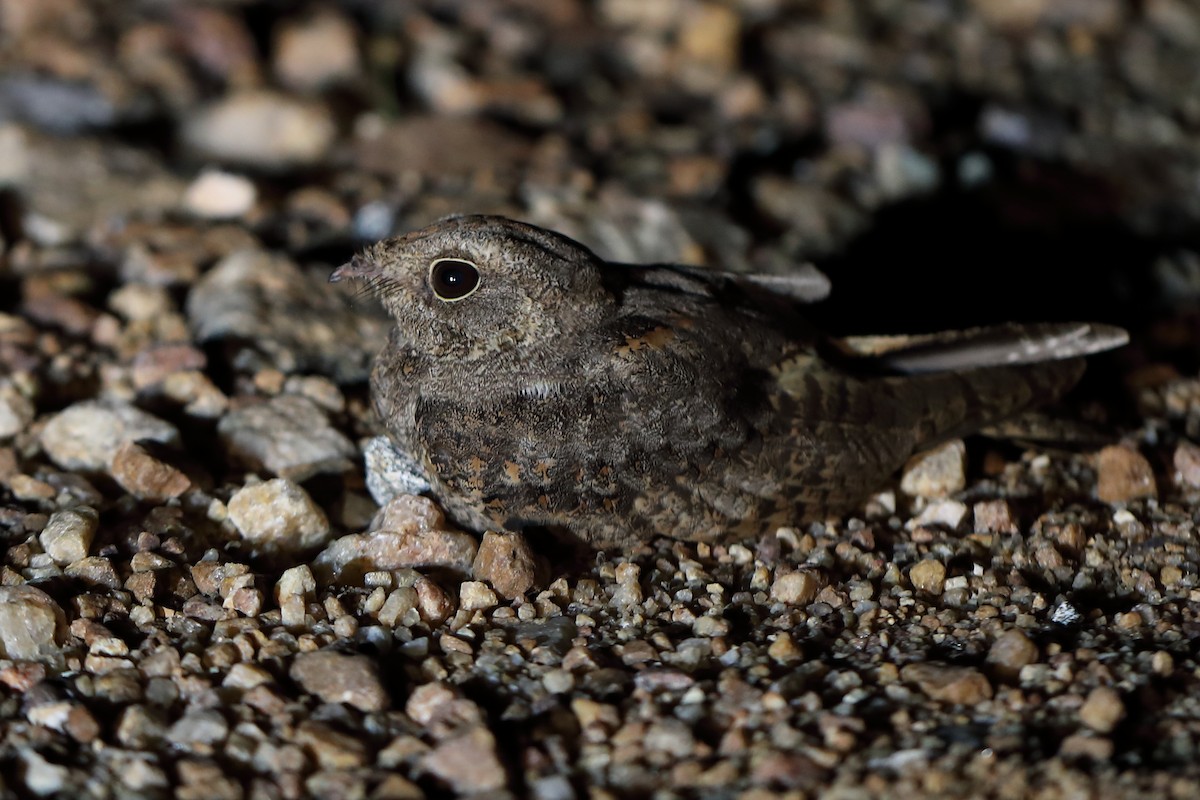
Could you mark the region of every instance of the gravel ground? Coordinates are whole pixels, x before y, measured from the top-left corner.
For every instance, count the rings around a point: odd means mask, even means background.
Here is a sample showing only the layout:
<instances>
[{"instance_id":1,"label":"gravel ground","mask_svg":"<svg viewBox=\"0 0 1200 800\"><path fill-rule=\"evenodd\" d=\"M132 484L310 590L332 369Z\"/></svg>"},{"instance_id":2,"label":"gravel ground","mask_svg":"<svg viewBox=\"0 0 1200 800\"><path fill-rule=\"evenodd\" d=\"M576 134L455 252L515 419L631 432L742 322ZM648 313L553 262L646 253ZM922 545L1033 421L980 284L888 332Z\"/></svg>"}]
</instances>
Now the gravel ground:
<instances>
[{"instance_id":1,"label":"gravel ground","mask_svg":"<svg viewBox=\"0 0 1200 800\"><path fill-rule=\"evenodd\" d=\"M1200 796L1200 312L1200 10L1186 0L978 0L934 3L639 0L308 4L0 0L0 790L4 797L399 798L462 796L569 798L1192 797ZM721 547L656 540L630 552L581 553L514 536L453 531L430 501L393 491L394 461L371 414L364 378L387 325L371 302L324 281L360 245L456 211L505 213L569 233L609 258L782 271L812 259L832 276L835 295L812 314L828 328L863 333L1015 319L1088 317L1129 326L1134 344L1102 360L1060 413L1099 432L1067 447L982 439L952 442L913 463L855 516Z\"/></svg>"}]
</instances>

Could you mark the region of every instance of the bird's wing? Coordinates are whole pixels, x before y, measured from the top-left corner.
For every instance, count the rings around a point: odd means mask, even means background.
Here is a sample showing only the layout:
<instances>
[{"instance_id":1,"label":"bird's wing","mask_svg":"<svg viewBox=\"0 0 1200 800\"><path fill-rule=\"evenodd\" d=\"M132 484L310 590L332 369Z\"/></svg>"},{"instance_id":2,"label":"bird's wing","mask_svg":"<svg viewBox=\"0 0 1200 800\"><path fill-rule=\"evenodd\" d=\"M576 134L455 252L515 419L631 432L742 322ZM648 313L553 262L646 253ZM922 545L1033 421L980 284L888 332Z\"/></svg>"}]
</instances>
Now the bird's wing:
<instances>
[{"instance_id":1,"label":"bird's wing","mask_svg":"<svg viewBox=\"0 0 1200 800\"><path fill-rule=\"evenodd\" d=\"M1002 325L918 335L848 337L832 342L834 349L853 366L873 371L910 374L977 369L985 367L1029 365L1084 356L1116 348L1128 343L1128 334L1122 328L1098 323L1042 323L1028 324L1010 323Z\"/></svg>"},{"instance_id":2,"label":"bird's wing","mask_svg":"<svg viewBox=\"0 0 1200 800\"><path fill-rule=\"evenodd\" d=\"M733 292L743 293L753 300L770 300L797 303L813 303L825 299L830 291L830 280L814 266L806 263L791 272L778 274L733 272L683 265L642 265L610 264L607 273L613 287L618 293L629 285L713 298Z\"/></svg>"}]
</instances>

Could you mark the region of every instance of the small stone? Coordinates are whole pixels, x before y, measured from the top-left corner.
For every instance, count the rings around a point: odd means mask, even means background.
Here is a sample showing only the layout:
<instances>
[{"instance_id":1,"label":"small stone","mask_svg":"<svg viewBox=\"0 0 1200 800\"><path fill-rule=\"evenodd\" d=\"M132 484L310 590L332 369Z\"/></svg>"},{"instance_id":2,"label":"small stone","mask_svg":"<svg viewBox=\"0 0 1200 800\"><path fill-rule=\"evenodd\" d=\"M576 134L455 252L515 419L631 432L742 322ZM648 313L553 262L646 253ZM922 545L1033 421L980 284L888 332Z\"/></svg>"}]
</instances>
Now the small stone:
<instances>
[{"instance_id":1,"label":"small stone","mask_svg":"<svg viewBox=\"0 0 1200 800\"><path fill-rule=\"evenodd\" d=\"M967 506L959 501L951 500L937 500L930 503L918 516L907 523L906 527L913 529L920 527L931 527L944 528L952 531L960 529L966 519L968 512Z\"/></svg>"},{"instance_id":2,"label":"small stone","mask_svg":"<svg viewBox=\"0 0 1200 800\"><path fill-rule=\"evenodd\" d=\"M226 720L217 710L192 707L167 730L167 739L173 744L185 750L206 753L211 752L214 745L225 740L229 734L229 726Z\"/></svg>"},{"instance_id":3,"label":"small stone","mask_svg":"<svg viewBox=\"0 0 1200 800\"><path fill-rule=\"evenodd\" d=\"M27 429L36 416L36 410L30 399L23 394L9 381L0 382L0 441L10 438Z\"/></svg>"},{"instance_id":4,"label":"small stone","mask_svg":"<svg viewBox=\"0 0 1200 800\"><path fill-rule=\"evenodd\" d=\"M1019 529L1008 502L1002 499L986 501L981 501L974 504L973 508L974 526L976 531L987 533L1016 534Z\"/></svg>"},{"instance_id":5,"label":"small stone","mask_svg":"<svg viewBox=\"0 0 1200 800\"><path fill-rule=\"evenodd\" d=\"M1125 503L1136 499L1157 497L1157 489L1153 471L1149 463L1142 455L1132 448L1119 445L1112 445L1101 450L1096 459L1098 476L1097 496L1102 502L1116 504Z\"/></svg>"},{"instance_id":6,"label":"small stone","mask_svg":"<svg viewBox=\"0 0 1200 800\"><path fill-rule=\"evenodd\" d=\"M315 92L357 76L360 68L355 28L345 17L331 10L325 10L306 18L284 20L276 36L273 68L281 83L291 89L303 92Z\"/></svg>"},{"instance_id":7,"label":"small stone","mask_svg":"<svg viewBox=\"0 0 1200 800\"><path fill-rule=\"evenodd\" d=\"M23 748L18 754L23 766L23 773L22 778L25 787L36 796L61 796L70 777L70 772L66 767L46 761L37 751L30 748Z\"/></svg>"},{"instance_id":8,"label":"small stone","mask_svg":"<svg viewBox=\"0 0 1200 800\"><path fill-rule=\"evenodd\" d=\"M795 642L791 634L782 630L768 648L767 654L773 660L782 664L792 663L803 659L803 652Z\"/></svg>"},{"instance_id":9,"label":"small stone","mask_svg":"<svg viewBox=\"0 0 1200 800\"><path fill-rule=\"evenodd\" d=\"M299 101L283 94L264 90L251 90L226 95L221 99L194 112L183 123L182 140L202 157L264 169L276 169L313 163L322 158L337 134L332 115L320 104Z\"/></svg>"},{"instance_id":10,"label":"small stone","mask_svg":"<svg viewBox=\"0 0 1200 800\"><path fill-rule=\"evenodd\" d=\"M413 625L421 618L417 609L419 597L415 588L409 587L400 587L391 592L376 614L376 618L382 625L392 628L402 625Z\"/></svg>"},{"instance_id":11,"label":"small stone","mask_svg":"<svg viewBox=\"0 0 1200 800\"><path fill-rule=\"evenodd\" d=\"M390 698L380 679L375 661L364 656L350 655L327 650L298 654L289 671L289 676L307 692L316 696L326 703L344 703L365 712L383 711L390 706Z\"/></svg>"},{"instance_id":12,"label":"small stone","mask_svg":"<svg viewBox=\"0 0 1200 800\"><path fill-rule=\"evenodd\" d=\"M1173 457L1176 483L1180 486L1195 489L1200 489L1200 446L1184 439L1176 447Z\"/></svg>"},{"instance_id":13,"label":"small stone","mask_svg":"<svg viewBox=\"0 0 1200 800\"><path fill-rule=\"evenodd\" d=\"M440 567L466 575L469 571L477 550L477 541L470 535L459 531L441 530L402 533L383 531L343 536L334 541L317 556L313 563L314 573L324 582L334 582L344 585L360 583L366 572L394 570L404 568L423 568Z\"/></svg>"},{"instance_id":14,"label":"small stone","mask_svg":"<svg viewBox=\"0 0 1200 800\"><path fill-rule=\"evenodd\" d=\"M152 502L163 502L178 497L191 487L191 480L181 471L166 461L153 455L150 449L135 442L125 442L115 452L109 465L109 473L122 488L139 499Z\"/></svg>"},{"instance_id":15,"label":"small stone","mask_svg":"<svg viewBox=\"0 0 1200 800\"><path fill-rule=\"evenodd\" d=\"M477 579L487 581L505 599L511 600L524 595L533 588L536 582L536 564L533 553L526 538L520 533L486 531L480 543L472 567L472 573Z\"/></svg>"},{"instance_id":16,"label":"small stone","mask_svg":"<svg viewBox=\"0 0 1200 800\"><path fill-rule=\"evenodd\" d=\"M453 791L459 794L473 794L498 791L504 787L507 781L507 775L496 753L496 743L493 734L485 726L471 728L467 733L449 738L441 742L422 761L424 769L450 786Z\"/></svg>"},{"instance_id":17,"label":"small stone","mask_svg":"<svg viewBox=\"0 0 1200 800\"><path fill-rule=\"evenodd\" d=\"M470 611L487 609L496 606L498 602L497 594L482 581L465 581L460 585L459 598L459 607L464 610Z\"/></svg>"},{"instance_id":18,"label":"small stone","mask_svg":"<svg viewBox=\"0 0 1200 800\"><path fill-rule=\"evenodd\" d=\"M921 691L933 700L963 705L974 705L992 697L993 690L987 678L975 668L949 666L929 663L915 663L907 665L901 669L900 676L903 681L917 684Z\"/></svg>"},{"instance_id":19,"label":"small stone","mask_svg":"<svg viewBox=\"0 0 1200 800\"><path fill-rule=\"evenodd\" d=\"M282 555L300 554L314 550L329 541L331 530L325 515L302 487L286 479L278 478L263 483L246 486L235 493L228 503L229 519L245 539L251 542L260 552Z\"/></svg>"},{"instance_id":20,"label":"small stone","mask_svg":"<svg viewBox=\"0 0 1200 800\"><path fill-rule=\"evenodd\" d=\"M271 400L232 411L222 418L218 426L218 434L230 455L253 469L261 469L294 481L303 481L317 474L347 472L352 466L350 459L357 455L354 446L342 433L331 427L324 413L309 399L293 395L282 395Z\"/></svg>"},{"instance_id":21,"label":"small stone","mask_svg":"<svg viewBox=\"0 0 1200 800\"><path fill-rule=\"evenodd\" d=\"M1080 721L1089 728L1101 734L1111 733L1126 715L1126 709L1119 693L1110 687L1102 686L1092 690L1078 712Z\"/></svg>"},{"instance_id":22,"label":"small stone","mask_svg":"<svg viewBox=\"0 0 1200 800\"><path fill-rule=\"evenodd\" d=\"M440 625L455 612L455 604L453 598L435 582L422 576L414 583L413 587L417 593L417 609L421 619L433 628Z\"/></svg>"},{"instance_id":23,"label":"small stone","mask_svg":"<svg viewBox=\"0 0 1200 800\"><path fill-rule=\"evenodd\" d=\"M1058 755L1063 758L1084 758L1099 762L1108 762L1112 757L1114 750L1114 743L1110 738L1091 736L1083 734L1073 734L1062 739Z\"/></svg>"},{"instance_id":24,"label":"small stone","mask_svg":"<svg viewBox=\"0 0 1200 800\"><path fill-rule=\"evenodd\" d=\"M328 770L350 770L366 764L367 757L366 744L353 736L333 729L321 723L307 720L296 726L295 742L311 753L320 768Z\"/></svg>"},{"instance_id":25,"label":"small stone","mask_svg":"<svg viewBox=\"0 0 1200 800\"><path fill-rule=\"evenodd\" d=\"M173 343L153 346L139 351L134 358L131 371L134 385L139 391L160 387L167 377L180 372L204 370L208 362L204 352L188 344Z\"/></svg>"},{"instance_id":26,"label":"small stone","mask_svg":"<svg viewBox=\"0 0 1200 800\"><path fill-rule=\"evenodd\" d=\"M81 506L72 509L56 512L51 517L39 535L39 541L47 554L59 565L67 565L81 560L87 557L97 528L99 519L96 511L89 507Z\"/></svg>"},{"instance_id":27,"label":"small stone","mask_svg":"<svg viewBox=\"0 0 1200 800\"><path fill-rule=\"evenodd\" d=\"M910 582L915 589L937 597L942 594L946 575L946 568L943 563L935 559L925 559L912 566L909 575Z\"/></svg>"},{"instance_id":28,"label":"small stone","mask_svg":"<svg viewBox=\"0 0 1200 800\"><path fill-rule=\"evenodd\" d=\"M215 169L206 169L198 175L185 192L183 199L184 208L193 215L206 219L227 219L241 217L252 210L257 199L257 191L253 182L244 176Z\"/></svg>"},{"instance_id":29,"label":"small stone","mask_svg":"<svg viewBox=\"0 0 1200 800\"><path fill-rule=\"evenodd\" d=\"M170 445L179 444L179 433L175 427L127 403L111 400L89 400L72 405L53 417L40 433L40 442L47 454L59 467L69 470L103 471L123 443L148 439Z\"/></svg>"},{"instance_id":30,"label":"small stone","mask_svg":"<svg viewBox=\"0 0 1200 800\"><path fill-rule=\"evenodd\" d=\"M816 573L808 570L799 570L777 576L771 586L770 594L773 601L792 605L807 605L812 602L821 587L821 581Z\"/></svg>"},{"instance_id":31,"label":"small stone","mask_svg":"<svg viewBox=\"0 0 1200 800\"><path fill-rule=\"evenodd\" d=\"M362 445L368 493L381 506L385 506L394 499L403 495L418 495L429 491L432 487L420 464L410 456L402 452L385 436L375 436Z\"/></svg>"},{"instance_id":32,"label":"small stone","mask_svg":"<svg viewBox=\"0 0 1200 800\"><path fill-rule=\"evenodd\" d=\"M997 676L1007 681L1013 681L1017 679L1022 668L1037 662L1039 655L1038 647L1022 630L1010 629L1001 634L991 645L986 660L993 668Z\"/></svg>"}]
</instances>

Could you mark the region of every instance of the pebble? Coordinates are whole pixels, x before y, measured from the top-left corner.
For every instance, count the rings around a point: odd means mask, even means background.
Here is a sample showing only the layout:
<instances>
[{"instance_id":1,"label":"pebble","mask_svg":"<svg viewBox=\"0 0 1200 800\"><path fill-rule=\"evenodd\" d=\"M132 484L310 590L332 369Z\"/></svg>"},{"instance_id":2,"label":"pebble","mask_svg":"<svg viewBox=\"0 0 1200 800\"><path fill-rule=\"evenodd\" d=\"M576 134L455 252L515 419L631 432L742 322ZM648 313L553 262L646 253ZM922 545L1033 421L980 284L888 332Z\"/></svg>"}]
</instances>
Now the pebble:
<instances>
[{"instance_id":1,"label":"pebble","mask_svg":"<svg viewBox=\"0 0 1200 800\"><path fill-rule=\"evenodd\" d=\"M449 738L441 742L424 758L422 765L425 770L450 786L453 791L459 794L476 794L499 791L507 784L507 775L496 753L496 743L492 732L485 727L477 726L463 734Z\"/></svg>"},{"instance_id":2,"label":"pebble","mask_svg":"<svg viewBox=\"0 0 1200 800\"><path fill-rule=\"evenodd\" d=\"M794 605L806 605L812 602L821 587L822 582L817 574L807 570L799 570L777 576L771 585L770 596L773 601Z\"/></svg>"},{"instance_id":3,"label":"pebble","mask_svg":"<svg viewBox=\"0 0 1200 800\"><path fill-rule=\"evenodd\" d=\"M365 712L383 711L390 706L390 698L380 679L375 660L363 656L347 654L326 650L297 655L289 670L289 676L307 692L316 696L326 703L344 703Z\"/></svg>"},{"instance_id":4,"label":"pebble","mask_svg":"<svg viewBox=\"0 0 1200 800\"><path fill-rule=\"evenodd\" d=\"M342 473L352 469L351 459L358 453L352 442L330 425L326 415L309 399L294 395L282 395L269 400L231 411L220 420L217 427L218 435L229 454L252 469L263 470L293 481L303 481L319 474Z\"/></svg>"},{"instance_id":5,"label":"pebble","mask_svg":"<svg viewBox=\"0 0 1200 800\"><path fill-rule=\"evenodd\" d=\"M1173 464L1175 472L1175 479L1178 485L1193 489L1200 489L1200 446L1184 439L1176 446L1173 456Z\"/></svg>"},{"instance_id":6,"label":"pebble","mask_svg":"<svg viewBox=\"0 0 1200 800\"><path fill-rule=\"evenodd\" d=\"M1091 690L1079 711L1080 721L1086 726L1094 731L1103 734L1111 733L1126 715L1126 708L1119 693L1110 687L1102 686Z\"/></svg>"},{"instance_id":7,"label":"pebble","mask_svg":"<svg viewBox=\"0 0 1200 800\"><path fill-rule=\"evenodd\" d=\"M284 86L300 92L316 92L335 84L351 80L359 74L360 68L356 30L346 18L330 9L325 9L313 15L284 21L277 32L275 39L273 66L275 74Z\"/></svg>"},{"instance_id":8,"label":"pebble","mask_svg":"<svg viewBox=\"0 0 1200 800\"><path fill-rule=\"evenodd\" d=\"M7 659L42 661L47 660L59 652L59 645L66 641L67 629L65 614L60 606L46 593L32 586L19 585L15 586L0 586L0 655Z\"/></svg>"},{"instance_id":9,"label":"pebble","mask_svg":"<svg viewBox=\"0 0 1200 800\"><path fill-rule=\"evenodd\" d=\"M471 568L474 577L489 583L501 597L511 600L524 595L534 587L536 582L536 563L532 550L523 534L487 531L483 536Z\"/></svg>"},{"instance_id":10,"label":"pebble","mask_svg":"<svg viewBox=\"0 0 1200 800\"><path fill-rule=\"evenodd\" d=\"M192 487L191 480L181 471L166 461L152 454L148 448L135 442L126 442L116 450L109 465L109 475L126 491L141 500L161 503L178 497Z\"/></svg>"},{"instance_id":11,"label":"pebble","mask_svg":"<svg viewBox=\"0 0 1200 800\"><path fill-rule=\"evenodd\" d=\"M938 596L942 594L946 575L946 567L942 562L934 559L925 559L912 566L909 575L910 582L914 588L930 595Z\"/></svg>"},{"instance_id":12,"label":"pebble","mask_svg":"<svg viewBox=\"0 0 1200 800\"><path fill-rule=\"evenodd\" d=\"M963 525L969 512L968 508L964 503L954 500L935 500L923 509L919 515L906 523L906 528L913 529L920 527L937 527L952 531L959 530Z\"/></svg>"},{"instance_id":13,"label":"pebble","mask_svg":"<svg viewBox=\"0 0 1200 800\"><path fill-rule=\"evenodd\" d=\"M470 534L449 530L428 530L417 532L396 533L389 530L343 536L330 543L313 561L314 573L324 582L334 582L340 585L359 585L365 573L406 568L446 568L464 575L469 574L477 549L477 542Z\"/></svg>"},{"instance_id":14,"label":"pebble","mask_svg":"<svg viewBox=\"0 0 1200 800\"><path fill-rule=\"evenodd\" d=\"M918 688L932 700L970 706L991 698L993 693L992 686L984 675L974 668L949 666L932 663L912 663L904 666L900 671L900 676L903 681L917 684Z\"/></svg>"},{"instance_id":15,"label":"pebble","mask_svg":"<svg viewBox=\"0 0 1200 800\"><path fill-rule=\"evenodd\" d=\"M1023 631L1016 629L1009 629L996 638L989 649L986 660L998 677L1009 682L1016 680L1023 668L1038 661L1039 657L1038 647Z\"/></svg>"},{"instance_id":16,"label":"pebble","mask_svg":"<svg viewBox=\"0 0 1200 800\"><path fill-rule=\"evenodd\" d=\"M976 502L973 507L974 526L976 531L987 533L1014 534L1019 532L1019 528L1008 502L1002 499Z\"/></svg>"},{"instance_id":17,"label":"pebble","mask_svg":"<svg viewBox=\"0 0 1200 800\"><path fill-rule=\"evenodd\" d=\"M86 400L70 406L50 419L40 433L40 442L49 457L60 467L67 470L100 471L105 469L122 444L146 439L170 445L179 444L179 432L174 426L130 404L115 400Z\"/></svg>"},{"instance_id":18,"label":"pebble","mask_svg":"<svg viewBox=\"0 0 1200 800\"><path fill-rule=\"evenodd\" d=\"M187 188L183 197L183 207L189 213L200 218L213 220L238 218L250 213L257 200L257 190L253 182L244 176L216 169L206 169L199 174Z\"/></svg>"},{"instance_id":19,"label":"pebble","mask_svg":"<svg viewBox=\"0 0 1200 800\"><path fill-rule=\"evenodd\" d=\"M1126 503L1138 499L1157 497L1157 487L1153 471L1149 463L1142 455L1132 448L1120 445L1112 445L1101 450L1096 458L1098 476L1097 496L1102 502L1115 504Z\"/></svg>"},{"instance_id":20,"label":"pebble","mask_svg":"<svg viewBox=\"0 0 1200 800\"><path fill-rule=\"evenodd\" d=\"M211 753L214 745L224 741L229 734L229 724L221 713L215 709L191 707L167 730L166 738L175 746L185 750L201 753Z\"/></svg>"},{"instance_id":21,"label":"pebble","mask_svg":"<svg viewBox=\"0 0 1200 800\"><path fill-rule=\"evenodd\" d=\"M310 552L326 544L333 533L325 514L302 487L291 481L280 478L243 487L232 496L227 504L229 518L242 536L260 552L277 555L295 555Z\"/></svg>"},{"instance_id":22,"label":"pebble","mask_svg":"<svg viewBox=\"0 0 1200 800\"><path fill-rule=\"evenodd\" d=\"M183 123L182 140L201 157L261 169L280 169L311 164L323 158L337 132L331 114L320 104L301 101L280 93L264 90L253 90L229 95L191 113Z\"/></svg>"},{"instance_id":23,"label":"pebble","mask_svg":"<svg viewBox=\"0 0 1200 800\"><path fill-rule=\"evenodd\" d=\"M36 416L36 410L30 399L23 394L9 381L0 382L0 441L8 439L27 429Z\"/></svg>"},{"instance_id":24,"label":"pebble","mask_svg":"<svg viewBox=\"0 0 1200 800\"><path fill-rule=\"evenodd\" d=\"M52 515L38 537L44 551L58 564L64 566L81 560L87 557L99 522L98 514L93 508L81 506L72 509L56 512Z\"/></svg>"},{"instance_id":25,"label":"pebble","mask_svg":"<svg viewBox=\"0 0 1200 800\"><path fill-rule=\"evenodd\" d=\"M366 473L366 485L371 496L380 506L384 506L399 495L417 495L430 491L432 487L420 464L414 459L396 448L387 436L377 436L368 439L362 448Z\"/></svg>"},{"instance_id":26,"label":"pebble","mask_svg":"<svg viewBox=\"0 0 1200 800\"><path fill-rule=\"evenodd\" d=\"M460 585L459 594L459 607L466 611L483 610L494 607L498 604L498 598L495 592L482 581L465 581Z\"/></svg>"}]
</instances>

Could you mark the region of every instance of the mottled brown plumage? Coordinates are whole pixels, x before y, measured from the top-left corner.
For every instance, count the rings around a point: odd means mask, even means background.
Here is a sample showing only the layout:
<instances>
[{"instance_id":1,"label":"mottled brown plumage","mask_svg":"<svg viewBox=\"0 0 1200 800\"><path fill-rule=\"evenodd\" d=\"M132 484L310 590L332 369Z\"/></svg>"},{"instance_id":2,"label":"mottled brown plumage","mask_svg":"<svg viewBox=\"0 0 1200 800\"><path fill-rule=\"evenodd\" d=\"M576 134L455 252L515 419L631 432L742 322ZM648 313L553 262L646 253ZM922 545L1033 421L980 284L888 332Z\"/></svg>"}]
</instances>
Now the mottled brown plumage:
<instances>
[{"instance_id":1,"label":"mottled brown plumage","mask_svg":"<svg viewBox=\"0 0 1200 800\"><path fill-rule=\"evenodd\" d=\"M796 304L825 294L824 278L810 269L792 277L740 275L686 267L610 265L567 237L500 217L457 217L371 247L333 275L367 281L397 323L372 372L374 406L396 445L423 466L436 497L454 521L472 529L558 526L599 547L621 546L659 534L697 541L729 540L851 509L886 480L916 450L946 436L964 433L1055 398L1076 382L1084 367L1079 356L1121 344L1125 333L1098 325L1007 326L926 337L878 337L825 342L804 325Z\"/></svg>"}]
</instances>

